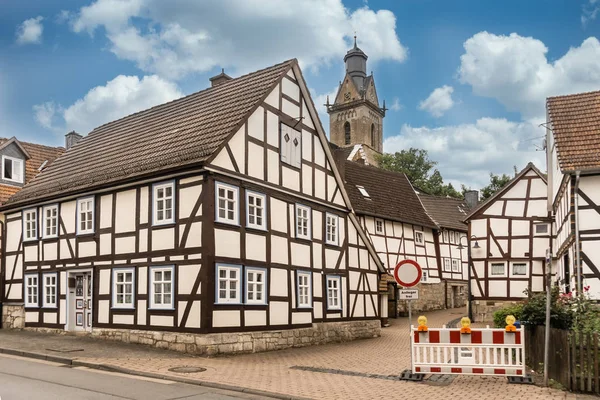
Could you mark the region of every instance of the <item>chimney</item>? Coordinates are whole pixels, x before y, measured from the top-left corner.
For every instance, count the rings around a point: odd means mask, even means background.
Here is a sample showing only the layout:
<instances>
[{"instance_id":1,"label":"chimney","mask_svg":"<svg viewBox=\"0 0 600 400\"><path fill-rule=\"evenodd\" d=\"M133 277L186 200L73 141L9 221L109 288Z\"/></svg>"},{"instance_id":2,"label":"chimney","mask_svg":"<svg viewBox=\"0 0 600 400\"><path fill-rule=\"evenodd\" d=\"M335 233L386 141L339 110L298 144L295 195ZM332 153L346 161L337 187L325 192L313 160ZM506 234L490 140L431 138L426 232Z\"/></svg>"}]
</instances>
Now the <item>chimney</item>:
<instances>
[{"instance_id":1,"label":"chimney","mask_svg":"<svg viewBox=\"0 0 600 400\"><path fill-rule=\"evenodd\" d=\"M467 190L464 195L465 201L469 207L471 209L472 209L476 208L479 202L479 191L475 190Z\"/></svg>"},{"instance_id":2,"label":"chimney","mask_svg":"<svg viewBox=\"0 0 600 400\"><path fill-rule=\"evenodd\" d=\"M223 68L221 73L209 79L211 83L211 87L214 87L219 85L232 79L231 77L224 73L224 69Z\"/></svg>"},{"instance_id":3,"label":"chimney","mask_svg":"<svg viewBox=\"0 0 600 400\"><path fill-rule=\"evenodd\" d=\"M65 146L66 150L68 150L78 142L83 136L79 134L74 131L71 131L65 135Z\"/></svg>"}]
</instances>

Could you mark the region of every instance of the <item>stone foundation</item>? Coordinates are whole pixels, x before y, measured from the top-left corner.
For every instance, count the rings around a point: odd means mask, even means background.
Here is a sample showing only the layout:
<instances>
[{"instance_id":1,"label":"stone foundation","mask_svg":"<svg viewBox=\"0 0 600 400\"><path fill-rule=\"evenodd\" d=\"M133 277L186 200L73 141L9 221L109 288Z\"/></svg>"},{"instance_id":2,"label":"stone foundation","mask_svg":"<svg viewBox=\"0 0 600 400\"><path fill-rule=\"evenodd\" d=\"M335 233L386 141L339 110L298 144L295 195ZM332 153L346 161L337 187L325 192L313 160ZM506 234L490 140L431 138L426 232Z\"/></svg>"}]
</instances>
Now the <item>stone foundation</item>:
<instances>
[{"instance_id":1,"label":"stone foundation","mask_svg":"<svg viewBox=\"0 0 600 400\"><path fill-rule=\"evenodd\" d=\"M495 301L477 300L472 301L473 312L473 316L476 322L493 322L493 316L494 312L502 308L519 303L518 301Z\"/></svg>"},{"instance_id":2,"label":"stone foundation","mask_svg":"<svg viewBox=\"0 0 600 400\"><path fill-rule=\"evenodd\" d=\"M18 305L2 304L2 327L6 329L20 329L24 328L25 320L25 311L23 305Z\"/></svg>"},{"instance_id":3,"label":"stone foundation","mask_svg":"<svg viewBox=\"0 0 600 400\"><path fill-rule=\"evenodd\" d=\"M342 342L367 338L379 337L381 333L381 325L380 320L370 320L366 321L358 321L315 323L312 328L250 332L203 334L116 329L93 328L91 333L77 333L104 339L122 341L128 343L137 343L170 350L199 355L209 355L251 353L278 350L294 347L301 347L336 342ZM67 332L61 330L42 328L26 328L33 330L63 334Z\"/></svg>"},{"instance_id":4,"label":"stone foundation","mask_svg":"<svg viewBox=\"0 0 600 400\"><path fill-rule=\"evenodd\" d=\"M459 282L451 282L447 282L446 295L446 302L448 308L456 308L465 307L467 304L467 292L468 290L466 282L465 283Z\"/></svg>"},{"instance_id":5,"label":"stone foundation","mask_svg":"<svg viewBox=\"0 0 600 400\"><path fill-rule=\"evenodd\" d=\"M445 285L442 281L441 283L431 283L433 284L422 283L416 286L419 291L419 300L412 300L412 312L423 312L443 309L446 307L445 290ZM407 301L403 300L398 300L398 311L399 315L407 315L408 311Z\"/></svg>"}]
</instances>

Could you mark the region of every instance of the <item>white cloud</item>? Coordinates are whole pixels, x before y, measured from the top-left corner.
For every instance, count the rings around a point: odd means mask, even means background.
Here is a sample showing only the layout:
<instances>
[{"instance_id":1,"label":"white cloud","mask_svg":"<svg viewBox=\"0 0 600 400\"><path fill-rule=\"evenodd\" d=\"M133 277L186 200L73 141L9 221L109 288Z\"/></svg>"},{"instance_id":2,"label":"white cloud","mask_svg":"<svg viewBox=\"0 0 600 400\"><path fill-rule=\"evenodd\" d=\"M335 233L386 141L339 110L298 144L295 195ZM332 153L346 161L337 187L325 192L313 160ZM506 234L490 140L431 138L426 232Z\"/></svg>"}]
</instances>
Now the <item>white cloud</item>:
<instances>
[{"instance_id":1,"label":"white cloud","mask_svg":"<svg viewBox=\"0 0 600 400\"><path fill-rule=\"evenodd\" d=\"M393 111L399 111L403 109L403 105L400 102L398 97L395 97L393 100L392 104L389 108Z\"/></svg>"},{"instance_id":2,"label":"white cloud","mask_svg":"<svg viewBox=\"0 0 600 400\"><path fill-rule=\"evenodd\" d=\"M464 44L465 52L461 57L461 63L458 73L461 82L472 86L475 95L498 99L508 110L520 112L524 119L545 119L545 100L547 96L561 95L600 89L600 42L594 37L587 38L579 47L572 47L566 54L551 63L546 56L548 49L541 41L531 37L522 37L515 33L506 36L480 32L467 40Z\"/></svg>"},{"instance_id":3,"label":"white cloud","mask_svg":"<svg viewBox=\"0 0 600 400\"><path fill-rule=\"evenodd\" d=\"M444 85L443 87L437 88L423 101L419 105L419 109L426 111L436 118L440 117L454 105L454 102L452 98L452 94L454 90L452 86Z\"/></svg>"},{"instance_id":4,"label":"white cloud","mask_svg":"<svg viewBox=\"0 0 600 400\"><path fill-rule=\"evenodd\" d=\"M439 162L437 166L446 182L450 182L458 189L461 183L477 189L489 184L489 172L512 174L515 164L519 170L524 168L529 161L534 162L541 170L545 170L545 152L535 150L535 145L541 144L544 129L528 122L513 122L499 118L481 118L473 124L466 124L436 128L403 126L399 135L387 138L384 143L384 152L394 152L413 147L428 150L430 158Z\"/></svg>"},{"instance_id":5,"label":"white cloud","mask_svg":"<svg viewBox=\"0 0 600 400\"><path fill-rule=\"evenodd\" d=\"M176 0L167 2L160 0L98 0L89 6L82 7L70 23L75 32L94 33L97 28L103 27L110 42L110 49L117 57L134 62L140 69L172 79L178 79L188 74L207 71L217 66L237 68L239 74L294 57L298 58L302 66L316 69L342 57L350 46L351 37L357 30L359 44L368 54L371 61L385 60L404 61L408 51L400 42L395 32L396 18L392 12L385 10L374 11L365 6L352 12L345 8L340 0L246 0L242 2L234 0Z\"/></svg>"},{"instance_id":6,"label":"white cloud","mask_svg":"<svg viewBox=\"0 0 600 400\"><path fill-rule=\"evenodd\" d=\"M40 125L51 130L65 132L73 130L85 134L98 126L144 109L176 99L183 95L176 85L157 76L144 76L141 80L136 76L129 76L119 75L105 85L92 88L84 97L67 107L63 107L50 102L34 106L35 118ZM60 123L55 123L56 119L61 119Z\"/></svg>"},{"instance_id":7,"label":"white cloud","mask_svg":"<svg viewBox=\"0 0 600 400\"><path fill-rule=\"evenodd\" d=\"M582 7L581 23L583 27L586 27L589 22L595 20L597 16L600 11L600 0L587 0Z\"/></svg>"},{"instance_id":8,"label":"white cloud","mask_svg":"<svg viewBox=\"0 0 600 400\"><path fill-rule=\"evenodd\" d=\"M338 84L327 93L317 94L314 90L310 89L312 98L320 118L321 122L326 133L329 134L329 115L325 105L328 99L330 104L334 104L338 89Z\"/></svg>"},{"instance_id":9,"label":"white cloud","mask_svg":"<svg viewBox=\"0 0 600 400\"><path fill-rule=\"evenodd\" d=\"M17 27L16 36L16 43L20 45L31 44L37 44L41 43L42 36L43 32L43 27L42 23L43 17L37 15L37 17L25 20L22 24Z\"/></svg>"}]
</instances>

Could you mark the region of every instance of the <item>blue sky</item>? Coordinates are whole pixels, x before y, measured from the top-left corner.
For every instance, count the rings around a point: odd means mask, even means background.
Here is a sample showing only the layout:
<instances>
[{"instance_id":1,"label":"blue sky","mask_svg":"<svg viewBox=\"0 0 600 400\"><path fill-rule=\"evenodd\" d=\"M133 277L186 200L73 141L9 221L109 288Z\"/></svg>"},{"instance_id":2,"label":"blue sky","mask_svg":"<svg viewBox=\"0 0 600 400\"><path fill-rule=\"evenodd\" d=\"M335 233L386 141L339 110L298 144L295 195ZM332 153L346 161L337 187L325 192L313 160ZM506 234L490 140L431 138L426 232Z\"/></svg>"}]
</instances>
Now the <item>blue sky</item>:
<instances>
[{"instance_id":1,"label":"blue sky","mask_svg":"<svg viewBox=\"0 0 600 400\"><path fill-rule=\"evenodd\" d=\"M73 129L84 134L96 126L122 116L207 87L209 77L218 73L223 66L232 77L294 57L299 59L315 102L321 104L343 77L343 55L351 44L353 32L357 32L359 45L369 56L368 69L374 72L379 97L391 108L384 121L385 151L396 151L413 146L427 149L447 181L479 188L487 183L489 173L511 173L515 164L520 170L531 160L544 170L544 153L535 149L542 144L545 97L600 89L600 21L596 21L600 0L459 1L425 0L376 1L343 0L169 0L19 1L5 0L0 18L0 135L52 145L62 145L65 133ZM327 115L321 110L324 127L328 125Z\"/></svg>"}]
</instances>

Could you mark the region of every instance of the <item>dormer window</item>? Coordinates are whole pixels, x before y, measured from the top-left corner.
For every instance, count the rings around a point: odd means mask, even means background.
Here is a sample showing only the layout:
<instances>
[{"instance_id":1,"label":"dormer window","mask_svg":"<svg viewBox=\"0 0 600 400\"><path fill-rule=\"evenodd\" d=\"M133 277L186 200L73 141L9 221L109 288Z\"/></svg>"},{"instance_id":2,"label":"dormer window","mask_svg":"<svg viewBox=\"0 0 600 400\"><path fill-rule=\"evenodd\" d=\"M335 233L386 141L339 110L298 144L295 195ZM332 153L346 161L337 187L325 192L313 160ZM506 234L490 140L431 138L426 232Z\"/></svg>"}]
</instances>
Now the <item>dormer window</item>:
<instances>
[{"instance_id":1,"label":"dormer window","mask_svg":"<svg viewBox=\"0 0 600 400\"><path fill-rule=\"evenodd\" d=\"M2 157L2 175L3 179L9 181L17 183L24 183L24 160L4 155Z\"/></svg>"},{"instance_id":2,"label":"dormer window","mask_svg":"<svg viewBox=\"0 0 600 400\"><path fill-rule=\"evenodd\" d=\"M369 199L370 197L369 193L366 190L363 186L357 185L356 186L359 191L364 197Z\"/></svg>"}]
</instances>

